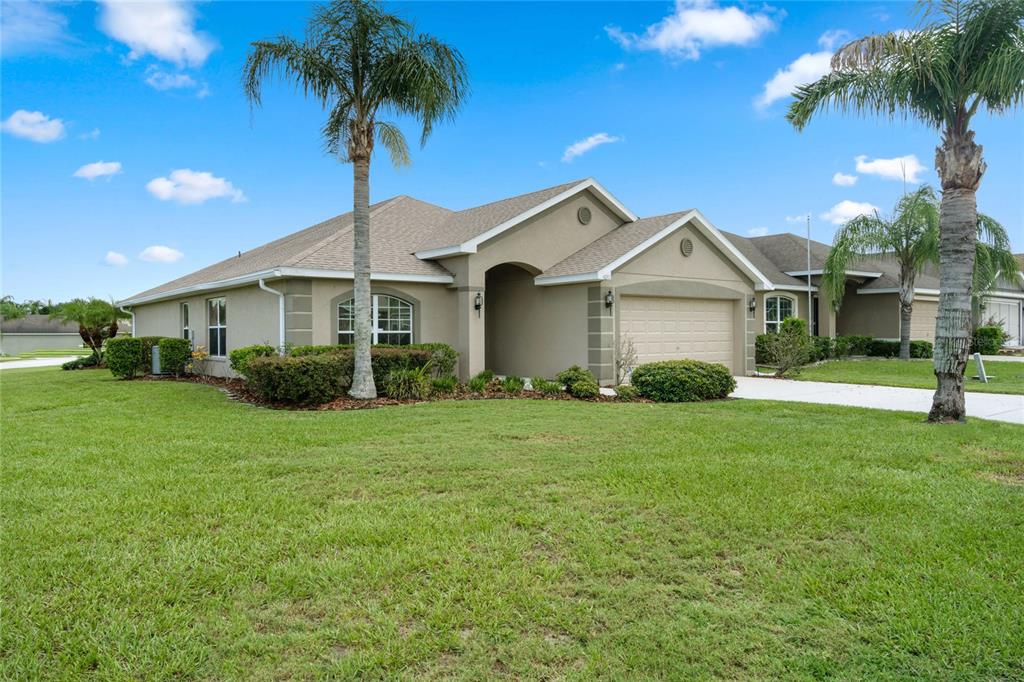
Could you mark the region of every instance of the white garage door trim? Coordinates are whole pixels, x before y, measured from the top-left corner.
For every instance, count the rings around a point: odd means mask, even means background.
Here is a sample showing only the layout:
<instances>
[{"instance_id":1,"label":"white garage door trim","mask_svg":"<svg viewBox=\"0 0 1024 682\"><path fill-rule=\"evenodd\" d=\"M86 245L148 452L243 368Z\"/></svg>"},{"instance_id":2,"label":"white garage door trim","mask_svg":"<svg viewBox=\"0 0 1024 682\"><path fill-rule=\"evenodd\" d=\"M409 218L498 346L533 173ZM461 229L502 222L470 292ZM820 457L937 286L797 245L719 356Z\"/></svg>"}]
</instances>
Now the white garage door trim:
<instances>
[{"instance_id":1,"label":"white garage door trim","mask_svg":"<svg viewBox=\"0 0 1024 682\"><path fill-rule=\"evenodd\" d=\"M735 374L735 301L727 299L709 299L623 295L619 313L619 333L632 340L639 363L676 359L692 359L723 364Z\"/></svg>"},{"instance_id":2,"label":"white garage door trim","mask_svg":"<svg viewBox=\"0 0 1024 682\"><path fill-rule=\"evenodd\" d=\"M986 301L984 316L986 322L989 318L994 318L1004 329L1010 338L1005 343L1009 346L1021 346L1021 304L1019 300L991 298Z\"/></svg>"}]
</instances>

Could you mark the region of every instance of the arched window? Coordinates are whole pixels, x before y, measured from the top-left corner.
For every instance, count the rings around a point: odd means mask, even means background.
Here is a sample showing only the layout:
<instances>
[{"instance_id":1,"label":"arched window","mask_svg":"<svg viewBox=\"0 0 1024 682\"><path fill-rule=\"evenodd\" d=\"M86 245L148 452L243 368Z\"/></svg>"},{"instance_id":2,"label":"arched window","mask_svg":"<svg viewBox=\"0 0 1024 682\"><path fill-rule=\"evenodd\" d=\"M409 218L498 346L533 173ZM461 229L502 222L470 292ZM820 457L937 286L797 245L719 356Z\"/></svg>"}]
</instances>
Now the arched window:
<instances>
[{"instance_id":1,"label":"arched window","mask_svg":"<svg viewBox=\"0 0 1024 682\"><path fill-rule=\"evenodd\" d=\"M372 344L379 344L407 345L413 343L413 307L411 303L391 295L375 294L372 298L371 310ZM338 304L338 344L354 344L354 298Z\"/></svg>"},{"instance_id":2,"label":"arched window","mask_svg":"<svg viewBox=\"0 0 1024 682\"><path fill-rule=\"evenodd\" d=\"M765 333L777 333L781 325L782 321L789 317L794 317L796 313L796 304L794 299L786 296L768 296L765 300Z\"/></svg>"}]
</instances>

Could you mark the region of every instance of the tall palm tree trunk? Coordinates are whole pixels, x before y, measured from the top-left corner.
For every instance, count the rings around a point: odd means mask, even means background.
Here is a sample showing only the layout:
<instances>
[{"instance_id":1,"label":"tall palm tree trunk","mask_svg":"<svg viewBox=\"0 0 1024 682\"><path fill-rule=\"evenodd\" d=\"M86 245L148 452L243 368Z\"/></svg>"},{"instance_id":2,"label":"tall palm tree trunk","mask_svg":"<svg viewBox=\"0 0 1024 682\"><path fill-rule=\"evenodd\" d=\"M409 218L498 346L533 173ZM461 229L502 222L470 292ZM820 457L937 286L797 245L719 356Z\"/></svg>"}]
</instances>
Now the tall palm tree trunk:
<instances>
[{"instance_id":1,"label":"tall palm tree trunk","mask_svg":"<svg viewBox=\"0 0 1024 682\"><path fill-rule=\"evenodd\" d=\"M900 315L900 340L899 359L904 360L910 360L910 336L914 294L914 274L911 269L910 273L902 272L899 297Z\"/></svg>"},{"instance_id":2,"label":"tall palm tree trunk","mask_svg":"<svg viewBox=\"0 0 1024 682\"><path fill-rule=\"evenodd\" d=\"M353 209L354 237L354 330L355 344L353 377L350 396L360 399L373 399L377 396L371 363L371 287L370 278L371 266L370 255L369 176L370 154L362 150L352 155L354 184L353 189L354 204Z\"/></svg>"},{"instance_id":3,"label":"tall palm tree trunk","mask_svg":"<svg viewBox=\"0 0 1024 682\"><path fill-rule=\"evenodd\" d=\"M973 271L976 251L977 221L976 191L986 167L982 159L982 146L975 144L973 131L958 134L947 131L942 146L936 150L936 166L943 188L940 210L940 296L935 335L934 369L938 383L929 417L930 421L965 420L964 375L969 353L971 336Z\"/></svg>"}]
</instances>

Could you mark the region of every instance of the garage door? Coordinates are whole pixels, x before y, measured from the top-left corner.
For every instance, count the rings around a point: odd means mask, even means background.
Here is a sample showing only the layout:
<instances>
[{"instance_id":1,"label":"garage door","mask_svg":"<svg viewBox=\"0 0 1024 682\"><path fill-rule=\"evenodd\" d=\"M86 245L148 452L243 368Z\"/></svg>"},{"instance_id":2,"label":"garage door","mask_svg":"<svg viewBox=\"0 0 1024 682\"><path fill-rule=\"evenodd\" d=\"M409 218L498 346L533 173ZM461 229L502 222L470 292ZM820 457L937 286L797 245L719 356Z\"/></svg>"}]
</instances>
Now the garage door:
<instances>
[{"instance_id":1,"label":"garage door","mask_svg":"<svg viewBox=\"0 0 1024 682\"><path fill-rule=\"evenodd\" d=\"M1019 301L1007 299L988 299L985 304L985 310L983 316L987 323L990 319L1003 328L1009 338L1005 344L1009 346L1021 346L1021 305Z\"/></svg>"},{"instance_id":2,"label":"garage door","mask_svg":"<svg viewBox=\"0 0 1024 682\"><path fill-rule=\"evenodd\" d=\"M693 359L723 364L733 372L734 324L734 302L728 300L622 296L619 319L621 333L627 335L632 341L640 363L674 359Z\"/></svg>"}]
</instances>

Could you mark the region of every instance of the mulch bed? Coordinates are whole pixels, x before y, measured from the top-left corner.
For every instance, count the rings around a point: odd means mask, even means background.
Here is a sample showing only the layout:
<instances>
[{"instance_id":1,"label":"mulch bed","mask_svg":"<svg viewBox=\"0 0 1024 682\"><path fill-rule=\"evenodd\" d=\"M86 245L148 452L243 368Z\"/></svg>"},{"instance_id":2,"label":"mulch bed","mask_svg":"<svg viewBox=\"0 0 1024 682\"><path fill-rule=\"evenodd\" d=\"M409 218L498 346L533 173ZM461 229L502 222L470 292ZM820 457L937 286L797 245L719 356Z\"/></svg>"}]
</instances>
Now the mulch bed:
<instances>
[{"instance_id":1,"label":"mulch bed","mask_svg":"<svg viewBox=\"0 0 1024 682\"><path fill-rule=\"evenodd\" d=\"M325 404L305 406L268 402L249 390L243 379L192 375L187 375L180 377L147 375L141 379L149 381L177 381L210 385L216 387L234 400L265 408L298 411L338 411L370 409L392 406L456 400L479 400L502 399L596 402L624 402L615 397L602 395L592 400L581 400L573 397L566 393L552 395L531 391L524 391L520 393L510 393L493 390L482 393L471 392L462 387L457 391L431 400L400 400L384 397L368 400L355 399L345 395ZM641 397L629 402L652 402Z\"/></svg>"}]
</instances>

